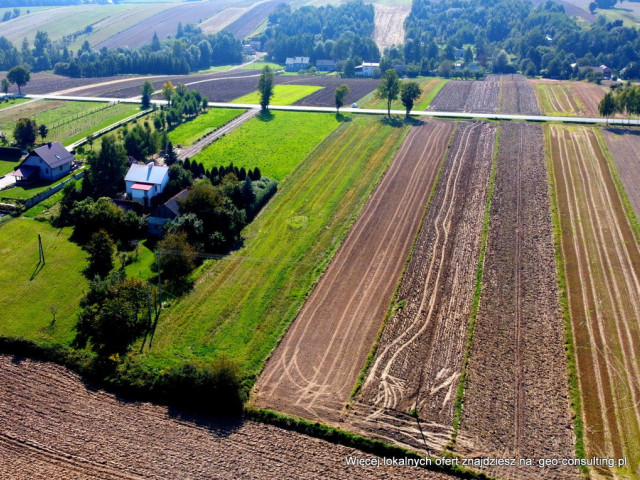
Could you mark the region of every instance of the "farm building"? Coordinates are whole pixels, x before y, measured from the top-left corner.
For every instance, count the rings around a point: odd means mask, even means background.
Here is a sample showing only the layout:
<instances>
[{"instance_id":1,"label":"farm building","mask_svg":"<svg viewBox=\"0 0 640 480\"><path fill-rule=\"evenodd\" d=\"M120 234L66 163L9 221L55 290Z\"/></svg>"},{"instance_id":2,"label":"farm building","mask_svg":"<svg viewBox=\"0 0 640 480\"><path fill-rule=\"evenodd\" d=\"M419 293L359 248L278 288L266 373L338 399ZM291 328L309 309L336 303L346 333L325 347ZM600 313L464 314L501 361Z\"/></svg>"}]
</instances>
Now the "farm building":
<instances>
[{"instance_id":1,"label":"farm building","mask_svg":"<svg viewBox=\"0 0 640 480\"><path fill-rule=\"evenodd\" d=\"M325 71L329 72L337 70L336 69L336 64L334 60L317 60L316 63L316 69L319 71Z\"/></svg>"},{"instance_id":2,"label":"farm building","mask_svg":"<svg viewBox=\"0 0 640 480\"><path fill-rule=\"evenodd\" d=\"M71 171L71 165L75 158L60 142L53 142L33 150L12 174L16 179L16 184L26 184L41 180L53 181L63 177Z\"/></svg>"},{"instance_id":3,"label":"farm building","mask_svg":"<svg viewBox=\"0 0 640 480\"><path fill-rule=\"evenodd\" d=\"M285 65L286 67L286 71L299 71L304 69L308 69L310 65L309 61L309 57L290 57L286 59Z\"/></svg>"},{"instance_id":4,"label":"farm building","mask_svg":"<svg viewBox=\"0 0 640 480\"><path fill-rule=\"evenodd\" d=\"M155 210L147 217L148 232L152 235L159 237L163 235L163 226L176 218L180 215L180 206L179 201L187 197L188 190L184 189Z\"/></svg>"},{"instance_id":5,"label":"farm building","mask_svg":"<svg viewBox=\"0 0 640 480\"><path fill-rule=\"evenodd\" d=\"M163 166L156 166L152 162L146 165L138 164L132 164L125 178L126 190L127 195L134 201L139 203L146 207L150 206L152 199L163 192L169 180L169 167Z\"/></svg>"},{"instance_id":6,"label":"farm building","mask_svg":"<svg viewBox=\"0 0 640 480\"><path fill-rule=\"evenodd\" d=\"M355 75L358 77L372 77L380 75L380 64L376 62L364 62L355 68Z\"/></svg>"}]
</instances>

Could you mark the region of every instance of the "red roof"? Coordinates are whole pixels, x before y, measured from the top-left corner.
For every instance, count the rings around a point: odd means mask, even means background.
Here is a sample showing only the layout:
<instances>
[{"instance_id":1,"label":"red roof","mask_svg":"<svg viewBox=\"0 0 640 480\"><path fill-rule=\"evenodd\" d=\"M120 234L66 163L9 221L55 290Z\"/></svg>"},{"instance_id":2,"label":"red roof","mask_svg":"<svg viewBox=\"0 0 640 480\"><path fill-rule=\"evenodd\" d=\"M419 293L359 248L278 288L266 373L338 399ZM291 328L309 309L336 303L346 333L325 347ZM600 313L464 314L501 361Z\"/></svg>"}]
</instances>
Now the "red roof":
<instances>
[{"instance_id":1,"label":"red roof","mask_svg":"<svg viewBox=\"0 0 640 480\"><path fill-rule=\"evenodd\" d=\"M143 183L134 183L131 188L133 189L145 191L149 191L153 186L154 185Z\"/></svg>"}]
</instances>

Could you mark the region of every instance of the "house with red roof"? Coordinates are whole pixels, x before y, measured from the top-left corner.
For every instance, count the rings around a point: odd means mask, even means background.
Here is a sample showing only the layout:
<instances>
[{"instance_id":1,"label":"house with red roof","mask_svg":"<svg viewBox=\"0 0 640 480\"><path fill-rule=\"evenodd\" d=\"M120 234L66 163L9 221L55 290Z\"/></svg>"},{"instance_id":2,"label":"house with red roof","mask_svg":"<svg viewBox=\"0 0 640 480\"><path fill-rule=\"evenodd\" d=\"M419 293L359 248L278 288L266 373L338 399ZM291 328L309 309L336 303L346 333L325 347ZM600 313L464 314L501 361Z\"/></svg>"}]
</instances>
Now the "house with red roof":
<instances>
[{"instance_id":1,"label":"house with red roof","mask_svg":"<svg viewBox=\"0 0 640 480\"><path fill-rule=\"evenodd\" d=\"M152 206L151 200L155 197L163 192L169 180L169 167L165 166L158 166L151 162L147 165L141 164L132 164L125 178L126 190L127 195L134 201L139 203L146 207Z\"/></svg>"}]
</instances>

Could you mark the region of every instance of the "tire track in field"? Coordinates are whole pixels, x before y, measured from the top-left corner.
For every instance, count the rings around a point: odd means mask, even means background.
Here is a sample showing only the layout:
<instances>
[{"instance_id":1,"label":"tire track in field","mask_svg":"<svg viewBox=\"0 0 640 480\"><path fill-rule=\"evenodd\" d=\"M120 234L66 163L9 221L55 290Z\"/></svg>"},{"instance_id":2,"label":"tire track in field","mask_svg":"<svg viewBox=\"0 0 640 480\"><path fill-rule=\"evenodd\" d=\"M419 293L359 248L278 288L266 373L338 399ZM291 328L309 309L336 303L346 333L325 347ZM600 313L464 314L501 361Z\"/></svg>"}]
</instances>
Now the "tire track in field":
<instances>
[{"instance_id":1,"label":"tire track in field","mask_svg":"<svg viewBox=\"0 0 640 480\"><path fill-rule=\"evenodd\" d=\"M477 122L465 122L460 124L433 200L423 224L416 246L401 285L398 298L407 303L388 321L375 357L348 421L360 431L377 436L390 436L400 443L428 451L440 451L451 438L455 398L463 357L474 286L488 185L496 127L492 124ZM411 436L411 429L418 433Z\"/></svg>"},{"instance_id":2,"label":"tire track in field","mask_svg":"<svg viewBox=\"0 0 640 480\"><path fill-rule=\"evenodd\" d=\"M432 121L412 129L397 153L395 159L292 326L268 363L258 382L256 404L311 418L335 420L339 417L374 340L376 332L383 319L407 253L419 224L429 193L454 125L450 122Z\"/></svg>"},{"instance_id":3,"label":"tire track in field","mask_svg":"<svg viewBox=\"0 0 640 480\"><path fill-rule=\"evenodd\" d=\"M568 214L569 223L563 226L563 250L568 271L567 279L572 317L577 347L577 360L585 418L585 440L588 454L605 455L618 458L628 455L632 470L638 468L640 457L637 439L640 435L640 367L637 361L639 357L640 335L638 331L640 315L640 250L634 239L611 177L602 149L592 131L584 128L569 131L557 128L552 131L560 153L554 161L560 164L557 169L560 205ZM577 275L570 274L577 266Z\"/></svg>"}]
</instances>

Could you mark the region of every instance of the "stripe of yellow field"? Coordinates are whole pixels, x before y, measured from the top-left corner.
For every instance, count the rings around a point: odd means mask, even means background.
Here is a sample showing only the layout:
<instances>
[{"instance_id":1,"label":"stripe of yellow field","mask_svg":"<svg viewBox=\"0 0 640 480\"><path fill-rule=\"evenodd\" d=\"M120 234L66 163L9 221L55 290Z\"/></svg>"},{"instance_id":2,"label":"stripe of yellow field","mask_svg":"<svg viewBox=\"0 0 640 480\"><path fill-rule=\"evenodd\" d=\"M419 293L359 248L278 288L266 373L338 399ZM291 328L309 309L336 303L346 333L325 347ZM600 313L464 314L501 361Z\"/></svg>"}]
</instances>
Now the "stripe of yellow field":
<instances>
[{"instance_id":1,"label":"stripe of yellow field","mask_svg":"<svg viewBox=\"0 0 640 480\"><path fill-rule=\"evenodd\" d=\"M270 103L274 105L290 105L303 98L323 88L318 86L296 85L274 85L274 94L271 99ZM260 93L257 91L251 93L235 99L229 103L248 104L260 104Z\"/></svg>"}]
</instances>

